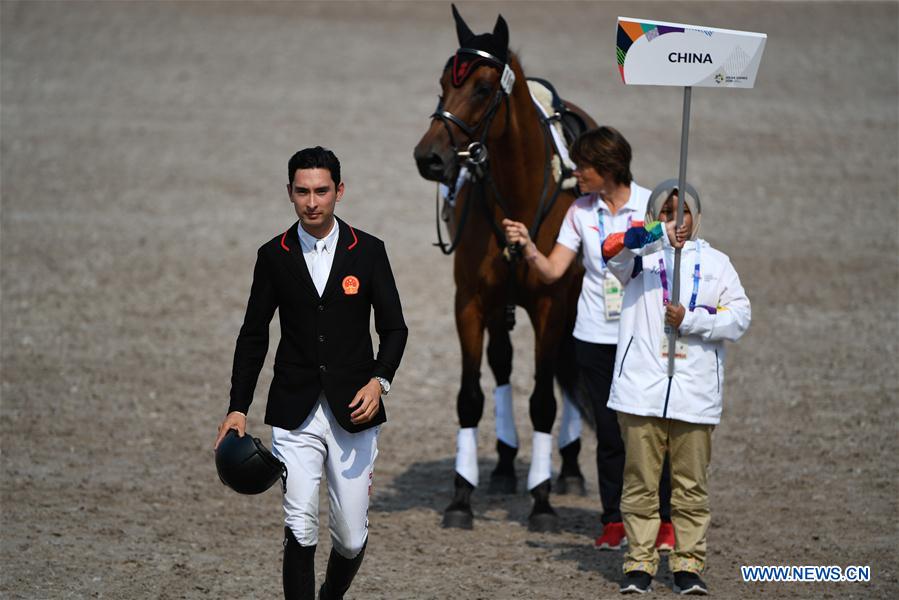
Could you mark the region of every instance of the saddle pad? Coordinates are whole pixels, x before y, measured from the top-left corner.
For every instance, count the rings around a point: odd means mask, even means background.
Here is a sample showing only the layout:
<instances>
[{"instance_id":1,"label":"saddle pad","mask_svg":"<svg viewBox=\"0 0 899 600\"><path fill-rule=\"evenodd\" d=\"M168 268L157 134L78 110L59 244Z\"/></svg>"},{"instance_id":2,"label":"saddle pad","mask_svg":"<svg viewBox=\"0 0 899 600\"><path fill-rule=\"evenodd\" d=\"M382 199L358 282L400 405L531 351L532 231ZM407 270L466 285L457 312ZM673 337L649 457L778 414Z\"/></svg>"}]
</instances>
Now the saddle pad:
<instances>
[{"instance_id":1,"label":"saddle pad","mask_svg":"<svg viewBox=\"0 0 899 600\"><path fill-rule=\"evenodd\" d=\"M566 166L568 170L572 171L576 168L568 153L568 148L564 141L564 136L561 123L557 120L552 122L550 129L553 138L556 154L553 158L553 179L558 182L561 177L561 169L560 162ZM527 80L528 86L533 102L545 119L556 112L552 104L552 93L543 85L537 81ZM576 185L576 178L570 177L562 183L562 189L573 189Z\"/></svg>"}]
</instances>

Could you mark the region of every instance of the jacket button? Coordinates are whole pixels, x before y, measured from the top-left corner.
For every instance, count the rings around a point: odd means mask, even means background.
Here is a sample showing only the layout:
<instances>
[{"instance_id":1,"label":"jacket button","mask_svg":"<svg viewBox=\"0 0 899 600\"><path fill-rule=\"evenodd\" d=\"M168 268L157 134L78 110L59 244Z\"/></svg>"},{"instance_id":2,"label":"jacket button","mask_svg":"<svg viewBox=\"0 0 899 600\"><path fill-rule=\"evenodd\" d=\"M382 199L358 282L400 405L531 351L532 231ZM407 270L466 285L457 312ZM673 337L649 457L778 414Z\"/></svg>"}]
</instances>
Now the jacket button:
<instances>
[{"instance_id":1,"label":"jacket button","mask_svg":"<svg viewBox=\"0 0 899 600\"><path fill-rule=\"evenodd\" d=\"M323 304L319 304L318 306L318 310L321 311L325 310L324 309L324 305Z\"/></svg>"},{"instance_id":2,"label":"jacket button","mask_svg":"<svg viewBox=\"0 0 899 600\"><path fill-rule=\"evenodd\" d=\"M325 340L325 336L323 335L319 335L318 337L318 341L320 342L324 342Z\"/></svg>"},{"instance_id":3,"label":"jacket button","mask_svg":"<svg viewBox=\"0 0 899 600\"><path fill-rule=\"evenodd\" d=\"M320 365L320 367L319 367L321 372L326 372L327 370L326 365Z\"/></svg>"}]
</instances>

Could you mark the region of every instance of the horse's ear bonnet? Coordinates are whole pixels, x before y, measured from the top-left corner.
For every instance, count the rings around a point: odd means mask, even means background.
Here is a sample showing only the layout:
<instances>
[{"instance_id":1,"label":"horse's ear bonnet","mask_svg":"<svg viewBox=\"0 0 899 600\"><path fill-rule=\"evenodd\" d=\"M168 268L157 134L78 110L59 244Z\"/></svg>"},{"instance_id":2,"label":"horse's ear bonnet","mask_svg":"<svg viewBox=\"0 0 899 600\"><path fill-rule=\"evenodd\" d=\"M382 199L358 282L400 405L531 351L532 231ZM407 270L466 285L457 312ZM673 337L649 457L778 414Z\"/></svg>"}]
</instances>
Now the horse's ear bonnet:
<instances>
[{"instance_id":1,"label":"horse's ear bonnet","mask_svg":"<svg viewBox=\"0 0 899 600\"><path fill-rule=\"evenodd\" d=\"M458 40L461 47L465 47L467 41L475 36L459 13L454 3L452 6L452 13L455 21Z\"/></svg>"},{"instance_id":2,"label":"horse's ear bonnet","mask_svg":"<svg viewBox=\"0 0 899 600\"><path fill-rule=\"evenodd\" d=\"M505 62L508 62L508 49L509 35L508 26L501 13L498 17L494 27L493 34L497 44L502 50L496 55Z\"/></svg>"},{"instance_id":3,"label":"horse's ear bonnet","mask_svg":"<svg viewBox=\"0 0 899 600\"><path fill-rule=\"evenodd\" d=\"M508 49L509 33L507 24L504 18L499 14L492 33L486 33L478 35L474 34L459 13L453 3L452 11L455 22L460 48L466 48L484 51L494 56L504 63L508 63Z\"/></svg>"},{"instance_id":4,"label":"horse's ear bonnet","mask_svg":"<svg viewBox=\"0 0 899 600\"><path fill-rule=\"evenodd\" d=\"M452 12L456 26L458 40L460 47L456 54L448 60L445 68L452 68L452 79L454 87L459 87L478 66L485 63L496 67L501 71L508 68L508 43L509 35L507 23L501 15L498 16L492 33L487 33L476 35L470 30L453 3ZM474 50L494 58L486 58Z\"/></svg>"}]
</instances>

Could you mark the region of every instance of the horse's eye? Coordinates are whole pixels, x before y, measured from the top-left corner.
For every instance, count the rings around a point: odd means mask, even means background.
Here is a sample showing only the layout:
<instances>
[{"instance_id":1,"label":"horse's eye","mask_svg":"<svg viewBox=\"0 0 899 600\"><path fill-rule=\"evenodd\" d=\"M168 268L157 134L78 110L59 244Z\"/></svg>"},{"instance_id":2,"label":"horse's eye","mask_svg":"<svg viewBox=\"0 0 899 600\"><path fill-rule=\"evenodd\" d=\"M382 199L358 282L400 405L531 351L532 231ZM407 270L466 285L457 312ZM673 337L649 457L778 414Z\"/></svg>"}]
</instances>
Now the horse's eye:
<instances>
[{"instance_id":1,"label":"horse's eye","mask_svg":"<svg viewBox=\"0 0 899 600\"><path fill-rule=\"evenodd\" d=\"M491 86L484 84L479 84L475 89L474 96L481 98L485 97L489 94L491 90Z\"/></svg>"}]
</instances>

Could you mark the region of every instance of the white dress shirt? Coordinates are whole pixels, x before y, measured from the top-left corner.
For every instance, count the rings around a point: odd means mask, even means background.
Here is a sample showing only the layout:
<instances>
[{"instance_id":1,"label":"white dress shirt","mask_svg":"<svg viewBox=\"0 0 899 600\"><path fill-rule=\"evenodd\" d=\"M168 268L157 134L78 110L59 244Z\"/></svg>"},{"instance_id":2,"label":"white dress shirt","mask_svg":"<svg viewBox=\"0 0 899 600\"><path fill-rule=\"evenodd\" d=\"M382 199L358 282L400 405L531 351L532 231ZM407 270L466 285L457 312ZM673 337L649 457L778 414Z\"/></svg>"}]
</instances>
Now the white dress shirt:
<instances>
[{"instance_id":1,"label":"white dress shirt","mask_svg":"<svg viewBox=\"0 0 899 600\"><path fill-rule=\"evenodd\" d=\"M301 223L298 228L298 235L304 258L311 277L319 296L322 295L328 280L333 261L335 250L339 235L339 228L335 218L329 233L323 238L319 239L304 230Z\"/></svg>"}]
</instances>

